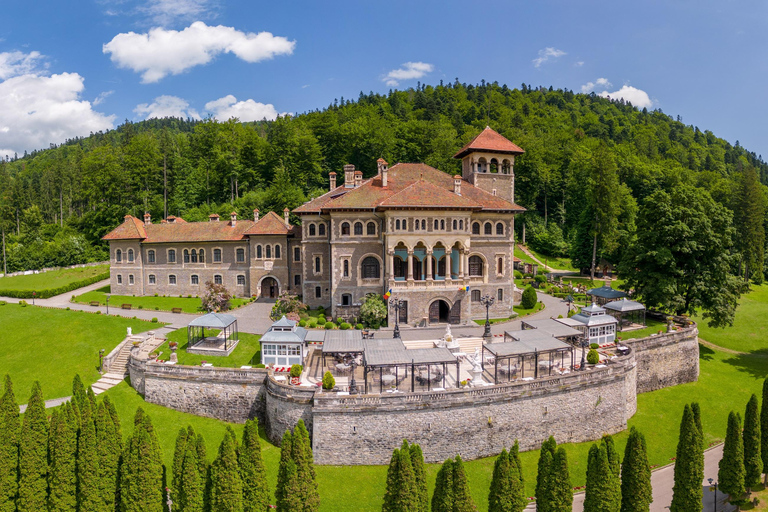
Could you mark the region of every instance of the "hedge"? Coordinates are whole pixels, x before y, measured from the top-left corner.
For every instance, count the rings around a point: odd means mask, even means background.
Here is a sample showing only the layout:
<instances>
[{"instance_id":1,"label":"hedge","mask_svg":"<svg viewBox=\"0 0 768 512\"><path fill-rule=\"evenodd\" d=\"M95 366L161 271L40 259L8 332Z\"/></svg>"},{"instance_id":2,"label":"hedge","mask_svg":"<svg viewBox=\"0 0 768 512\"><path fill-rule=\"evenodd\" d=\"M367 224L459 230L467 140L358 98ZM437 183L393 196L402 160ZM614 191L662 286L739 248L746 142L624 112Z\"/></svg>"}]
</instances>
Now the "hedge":
<instances>
[{"instance_id":1,"label":"hedge","mask_svg":"<svg viewBox=\"0 0 768 512\"><path fill-rule=\"evenodd\" d=\"M0 289L0 296L10 297L22 299L32 298L35 291L35 298L44 299L69 292L95 283L110 278L110 272L105 273L78 281L72 282L67 285L56 288L52 288L40 290L6 290Z\"/></svg>"}]
</instances>

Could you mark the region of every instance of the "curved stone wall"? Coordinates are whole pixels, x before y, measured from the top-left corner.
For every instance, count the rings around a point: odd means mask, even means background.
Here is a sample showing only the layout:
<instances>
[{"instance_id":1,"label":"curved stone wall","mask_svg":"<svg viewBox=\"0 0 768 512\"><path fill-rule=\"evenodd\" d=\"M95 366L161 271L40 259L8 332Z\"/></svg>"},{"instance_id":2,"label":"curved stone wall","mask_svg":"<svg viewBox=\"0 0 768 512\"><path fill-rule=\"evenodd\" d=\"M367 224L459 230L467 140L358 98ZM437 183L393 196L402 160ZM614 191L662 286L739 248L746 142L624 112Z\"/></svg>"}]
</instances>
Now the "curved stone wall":
<instances>
[{"instance_id":1,"label":"curved stone wall","mask_svg":"<svg viewBox=\"0 0 768 512\"><path fill-rule=\"evenodd\" d=\"M303 419L308 430L312 433L313 425L313 405L316 394L316 388L290 386L276 382L273 378L267 377L265 387L266 404L265 409L265 424L267 437L272 443L279 445L285 431L294 427L300 419Z\"/></svg>"},{"instance_id":2,"label":"curved stone wall","mask_svg":"<svg viewBox=\"0 0 768 512\"><path fill-rule=\"evenodd\" d=\"M637 377L637 393L643 393L681 384L698 381L699 371L699 358L698 329L694 323L692 326L678 330L649 337L623 341L619 342L633 349L638 366Z\"/></svg>"}]
</instances>

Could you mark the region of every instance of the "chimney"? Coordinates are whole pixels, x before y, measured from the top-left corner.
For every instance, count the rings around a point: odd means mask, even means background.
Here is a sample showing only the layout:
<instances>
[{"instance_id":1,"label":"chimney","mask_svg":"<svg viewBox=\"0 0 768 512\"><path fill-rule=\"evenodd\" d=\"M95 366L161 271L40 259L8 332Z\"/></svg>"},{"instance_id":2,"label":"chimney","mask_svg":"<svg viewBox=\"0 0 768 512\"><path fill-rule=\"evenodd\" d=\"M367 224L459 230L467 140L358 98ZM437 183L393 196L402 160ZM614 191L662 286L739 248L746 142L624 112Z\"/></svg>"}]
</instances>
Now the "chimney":
<instances>
[{"instance_id":1,"label":"chimney","mask_svg":"<svg viewBox=\"0 0 768 512\"><path fill-rule=\"evenodd\" d=\"M335 189L336 187L336 174L335 172L331 172L329 173L330 183L330 189L331 191Z\"/></svg>"},{"instance_id":2,"label":"chimney","mask_svg":"<svg viewBox=\"0 0 768 512\"><path fill-rule=\"evenodd\" d=\"M387 186L388 169L388 165L386 161L382 158L377 160L378 173L381 178L382 188Z\"/></svg>"},{"instance_id":3,"label":"chimney","mask_svg":"<svg viewBox=\"0 0 768 512\"><path fill-rule=\"evenodd\" d=\"M151 216L147 211L144 215L144 224L146 225L150 225L151 223Z\"/></svg>"},{"instance_id":4,"label":"chimney","mask_svg":"<svg viewBox=\"0 0 768 512\"><path fill-rule=\"evenodd\" d=\"M230 213L231 219L231 225L233 228L236 224L237 218L237 213L234 211Z\"/></svg>"},{"instance_id":5,"label":"chimney","mask_svg":"<svg viewBox=\"0 0 768 512\"><path fill-rule=\"evenodd\" d=\"M254 216L254 222L258 222L259 220L259 209L257 208L253 210Z\"/></svg>"},{"instance_id":6,"label":"chimney","mask_svg":"<svg viewBox=\"0 0 768 512\"><path fill-rule=\"evenodd\" d=\"M219 220L219 215L214 213L209 215L209 222L218 222Z\"/></svg>"},{"instance_id":7,"label":"chimney","mask_svg":"<svg viewBox=\"0 0 768 512\"><path fill-rule=\"evenodd\" d=\"M344 188L354 188L354 180L355 166L351 164L346 164L343 168L345 175Z\"/></svg>"},{"instance_id":8,"label":"chimney","mask_svg":"<svg viewBox=\"0 0 768 512\"><path fill-rule=\"evenodd\" d=\"M289 214L289 209L287 208L285 208L283 212L284 214L284 220L286 228L290 229Z\"/></svg>"},{"instance_id":9,"label":"chimney","mask_svg":"<svg viewBox=\"0 0 768 512\"><path fill-rule=\"evenodd\" d=\"M457 195L461 195L461 185L462 177L458 175L454 175L454 193Z\"/></svg>"},{"instance_id":10,"label":"chimney","mask_svg":"<svg viewBox=\"0 0 768 512\"><path fill-rule=\"evenodd\" d=\"M362 171L355 171L354 176L354 184L355 188L357 188L362 184L362 180L363 176L362 175Z\"/></svg>"}]
</instances>

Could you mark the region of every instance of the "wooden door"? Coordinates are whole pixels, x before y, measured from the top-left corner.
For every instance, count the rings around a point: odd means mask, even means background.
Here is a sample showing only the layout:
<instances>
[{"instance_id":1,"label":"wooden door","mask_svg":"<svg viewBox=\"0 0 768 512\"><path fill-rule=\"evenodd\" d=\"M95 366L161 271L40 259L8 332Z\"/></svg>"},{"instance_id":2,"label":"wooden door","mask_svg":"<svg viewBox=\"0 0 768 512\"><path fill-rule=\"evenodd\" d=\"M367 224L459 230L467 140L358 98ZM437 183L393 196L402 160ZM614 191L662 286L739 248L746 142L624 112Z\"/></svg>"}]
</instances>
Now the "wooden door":
<instances>
[{"instance_id":1,"label":"wooden door","mask_svg":"<svg viewBox=\"0 0 768 512\"><path fill-rule=\"evenodd\" d=\"M449 318L449 323L454 324L459 324L461 321L461 300L456 300L450 311Z\"/></svg>"},{"instance_id":2,"label":"wooden door","mask_svg":"<svg viewBox=\"0 0 768 512\"><path fill-rule=\"evenodd\" d=\"M408 301L403 301L402 306L399 311L399 323L402 324L407 324L408 322Z\"/></svg>"},{"instance_id":3,"label":"wooden door","mask_svg":"<svg viewBox=\"0 0 768 512\"><path fill-rule=\"evenodd\" d=\"M435 300L429 307L429 323L438 323L440 318L439 317L439 309L440 301Z\"/></svg>"}]
</instances>

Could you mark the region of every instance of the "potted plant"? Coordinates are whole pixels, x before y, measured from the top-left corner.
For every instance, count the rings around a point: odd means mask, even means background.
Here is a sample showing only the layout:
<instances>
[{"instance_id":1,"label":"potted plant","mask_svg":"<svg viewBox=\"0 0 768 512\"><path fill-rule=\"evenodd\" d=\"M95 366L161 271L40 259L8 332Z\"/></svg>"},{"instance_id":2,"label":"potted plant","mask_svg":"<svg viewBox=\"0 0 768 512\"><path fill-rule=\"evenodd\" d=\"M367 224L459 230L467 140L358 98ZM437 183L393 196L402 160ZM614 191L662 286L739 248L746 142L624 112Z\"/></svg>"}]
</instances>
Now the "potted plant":
<instances>
[{"instance_id":1,"label":"potted plant","mask_svg":"<svg viewBox=\"0 0 768 512\"><path fill-rule=\"evenodd\" d=\"M300 385L300 379L303 369L302 365L295 364L291 366L289 375L290 375L292 385Z\"/></svg>"},{"instance_id":2,"label":"potted plant","mask_svg":"<svg viewBox=\"0 0 768 512\"><path fill-rule=\"evenodd\" d=\"M174 341L171 341L169 344L169 346L170 350L175 351L178 347L178 343Z\"/></svg>"}]
</instances>

